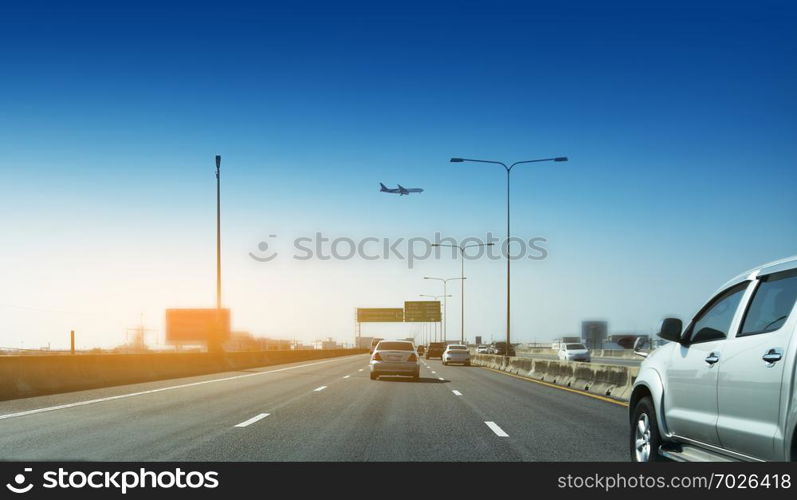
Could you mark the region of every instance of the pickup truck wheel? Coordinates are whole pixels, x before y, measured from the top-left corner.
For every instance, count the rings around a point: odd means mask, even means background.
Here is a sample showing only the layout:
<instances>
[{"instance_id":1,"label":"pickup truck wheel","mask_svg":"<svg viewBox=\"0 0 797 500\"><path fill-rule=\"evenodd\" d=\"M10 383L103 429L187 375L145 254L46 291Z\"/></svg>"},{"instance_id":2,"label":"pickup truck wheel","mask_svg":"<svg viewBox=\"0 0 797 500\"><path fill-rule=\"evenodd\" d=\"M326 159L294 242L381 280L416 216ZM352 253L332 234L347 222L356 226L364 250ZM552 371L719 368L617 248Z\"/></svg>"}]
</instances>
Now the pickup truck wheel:
<instances>
[{"instance_id":1,"label":"pickup truck wheel","mask_svg":"<svg viewBox=\"0 0 797 500\"><path fill-rule=\"evenodd\" d=\"M630 433L630 456L632 461L637 462L653 462L662 460L658 452L661 441L656 416L655 408L651 398L646 396L637 403L632 413Z\"/></svg>"}]
</instances>

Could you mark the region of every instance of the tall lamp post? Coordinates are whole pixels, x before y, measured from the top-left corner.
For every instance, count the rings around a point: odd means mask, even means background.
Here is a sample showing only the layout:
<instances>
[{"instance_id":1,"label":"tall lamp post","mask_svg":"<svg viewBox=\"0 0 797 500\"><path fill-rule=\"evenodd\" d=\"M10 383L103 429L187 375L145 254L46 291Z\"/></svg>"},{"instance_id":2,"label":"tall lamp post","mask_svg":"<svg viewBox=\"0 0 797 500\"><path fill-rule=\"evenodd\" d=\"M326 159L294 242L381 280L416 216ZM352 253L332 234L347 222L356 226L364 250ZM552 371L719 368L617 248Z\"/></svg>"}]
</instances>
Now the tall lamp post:
<instances>
[{"instance_id":1,"label":"tall lamp post","mask_svg":"<svg viewBox=\"0 0 797 500\"><path fill-rule=\"evenodd\" d=\"M214 339L208 341L208 351L220 351L222 346L221 309L222 300L221 297L221 222L220 215L221 209L220 186L220 177L221 155L215 155L215 174L217 182L216 196L217 200L216 235L216 318L214 332Z\"/></svg>"},{"instance_id":2,"label":"tall lamp post","mask_svg":"<svg viewBox=\"0 0 797 500\"><path fill-rule=\"evenodd\" d=\"M217 181L217 202L216 241L216 276L217 280L216 293L216 308L221 310L221 238L220 231L221 227L220 214L220 174L221 156L216 154L215 159L216 168L215 172Z\"/></svg>"},{"instance_id":3,"label":"tall lamp post","mask_svg":"<svg viewBox=\"0 0 797 500\"><path fill-rule=\"evenodd\" d=\"M453 278L449 278L429 277L427 276L423 279L430 280L435 280L443 282L444 294L444 305L443 340L444 342L447 341L447 298L449 295L447 293L447 282L453 280L463 280L467 278L459 277Z\"/></svg>"},{"instance_id":4,"label":"tall lamp post","mask_svg":"<svg viewBox=\"0 0 797 500\"><path fill-rule=\"evenodd\" d=\"M431 245L434 247L447 247L459 249L460 253L461 267L461 281L462 279L461 288L461 343L465 345L464 322L464 282L465 278L464 273L464 253L465 249L477 247L491 246L495 243L482 243L467 245L440 244L436 243Z\"/></svg>"},{"instance_id":5,"label":"tall lamp post","mask_svg":"<svg viewBox=\"0 0 797 500\"><path fill-rule=\"evenodd\" d=\"M568 157L558 157L519 161L508 165L503 162L488 160L461 158L459 157L454 157L449 160L453 163L469 162L473 162L494 164L504 166L506 173L506 220L507 224L506 239L507 273L506 278L507 288L506 311L506 343L505 352L508 357L511 346L510 324L511 312L511 288L510 283L511 275L510 266L511 262L510 247L510 239L511 235L510 226L510 174L512 169L517 165L529 163L546 162L550 161L557 162L564 162L568 161Z\"/></svg>"},{"instance_id":6,"label":"tall lamp post","mask_svg":"<svg viewBox=\"0 0 797 500\"><path fill-rule=\"evenodd\" d=\"M444 297L443 295L434 295L420 294L421 297L424 297L431 298L436 301L439 301L440 297ZM435 324L434 330L435 328L435 334L437 329L436 325ZM444 295L446 296L445 297L449 297L452 295ZM435 339L433 340L436 340L436 336Z\"/></svg>"}]
</instances>

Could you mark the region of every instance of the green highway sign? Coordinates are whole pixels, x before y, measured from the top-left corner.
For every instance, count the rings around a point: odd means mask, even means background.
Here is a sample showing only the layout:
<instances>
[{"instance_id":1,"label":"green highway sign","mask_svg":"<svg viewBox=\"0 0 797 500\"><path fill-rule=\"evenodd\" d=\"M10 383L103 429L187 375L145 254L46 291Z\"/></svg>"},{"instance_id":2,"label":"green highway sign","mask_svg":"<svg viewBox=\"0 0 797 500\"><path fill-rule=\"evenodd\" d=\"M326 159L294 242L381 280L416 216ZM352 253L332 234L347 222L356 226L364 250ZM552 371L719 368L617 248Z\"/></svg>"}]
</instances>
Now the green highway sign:
<instances>
[{"instance_id":1,"label":"green highway sign","mask_svg":"<svg viewBox=\"0 0 797 500\"><path fill-rule=\"evenodd\" d=\"M357 308L357 322L404 322L404 310L401 308Z\"/></svg>"},{"instance_id":2,"label":"green highway sign","mask_svg":"<svg viewBox=\"0 0 797 500\"><path fill-rule=\"evenodd\" d=\"M405 301L404 314L404 322L441 322L441 303L438 301Z\"/></svg>"}]
</instances>

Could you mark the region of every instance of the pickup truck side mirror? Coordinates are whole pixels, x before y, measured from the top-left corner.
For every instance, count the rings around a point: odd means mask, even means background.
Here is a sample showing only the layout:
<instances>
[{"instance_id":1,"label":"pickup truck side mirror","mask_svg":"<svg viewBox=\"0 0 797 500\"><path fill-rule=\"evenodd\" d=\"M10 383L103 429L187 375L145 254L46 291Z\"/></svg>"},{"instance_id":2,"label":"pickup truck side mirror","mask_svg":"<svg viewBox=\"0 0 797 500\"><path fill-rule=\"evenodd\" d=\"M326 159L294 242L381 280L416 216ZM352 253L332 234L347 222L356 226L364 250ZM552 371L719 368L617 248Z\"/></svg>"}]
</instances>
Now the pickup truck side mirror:
<instances>
[{"instance_id":1,"label":"pickup truck side mirror","mask_svg":"<svg viewBox=\"0 0 797 500\"><path fill-rule=\"evenodd\" d=\"M662 321L658 335L662 339L674 342L680 342L683 329L683 324L681 320L677 318L667 318Z\"/></svg>"},{"instance_id":2,"label":"pickup truck side mirror","mask_svg":"<svg viewBox=\"0 0 797 500\"><path fill-rule=\"evenodd\" d=\"M633 353L646 359L649 353L644 351L648 346L649 342L648 337L637 337L634 343L633 348Z\"/></svg>"}]
</instances>

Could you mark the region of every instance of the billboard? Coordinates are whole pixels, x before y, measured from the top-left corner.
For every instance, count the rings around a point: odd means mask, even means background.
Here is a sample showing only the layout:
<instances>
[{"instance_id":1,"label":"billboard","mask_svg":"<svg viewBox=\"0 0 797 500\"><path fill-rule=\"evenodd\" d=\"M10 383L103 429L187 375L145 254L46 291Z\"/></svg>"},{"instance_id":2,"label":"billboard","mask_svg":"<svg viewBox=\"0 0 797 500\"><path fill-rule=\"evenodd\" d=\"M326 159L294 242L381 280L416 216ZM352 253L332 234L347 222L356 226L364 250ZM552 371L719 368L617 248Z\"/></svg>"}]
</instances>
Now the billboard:
<instances>
[{"instance_id":1,"label":"billboard","mask_svg":"<svg viewBox=\"0 0 797 500\"><path fill-rule=\"evenodd\" d=\"M405 301L404 306L404 322L437 322L441 321L441 309L439 301Z\"/></svg>"},{"instance_id":2,"label":"billboard","mask_svg":"<svg viewBox=\"0 0 797 500\"><path fill-rule=\"evenodd\" d=\"M357 322L404 322L404 310L401 308L357 308Z\"/></svg>"},{"instance_id":3,"label":"billboard","mask_svg":"<svg viewBox=\"0 0 797 500\"><path fill-rule=\"evenodd\" d=\"M192 343L223 342L230 338L230 309L166 309L166 342L171 343Z\"/></svg>"},{"instance_id":4,"label":"billboard","mask_svg":"<svg viewBox=\"0 0 797 500\"><path fill-rule=\"evenodd\" d=\"M476 336L475 339L475 344L480 345L482 344L482 337L480 336Z\"/></svg>"}]
</instances>

